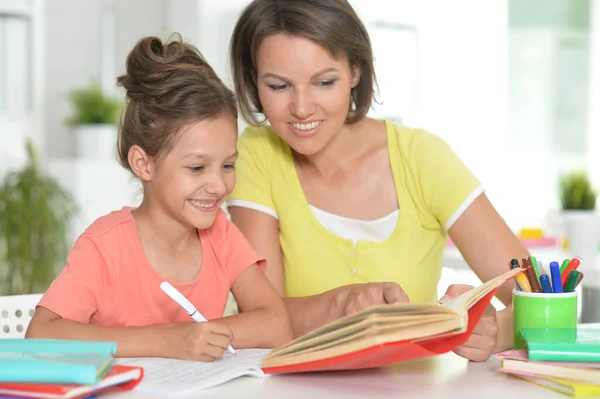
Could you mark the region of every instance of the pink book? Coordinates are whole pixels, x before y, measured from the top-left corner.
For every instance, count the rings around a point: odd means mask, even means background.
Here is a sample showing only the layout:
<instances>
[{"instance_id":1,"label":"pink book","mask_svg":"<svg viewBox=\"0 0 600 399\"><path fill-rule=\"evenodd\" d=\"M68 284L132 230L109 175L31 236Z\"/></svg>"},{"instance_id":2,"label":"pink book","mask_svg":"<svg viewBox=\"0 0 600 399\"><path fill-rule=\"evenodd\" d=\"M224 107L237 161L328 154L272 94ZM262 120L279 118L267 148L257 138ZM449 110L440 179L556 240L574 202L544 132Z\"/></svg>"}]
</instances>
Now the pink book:
<instances>
[{"instance_id":1,"label":"pink book","mask_svg":"<svg viewBox=\"0 0 600 399\"><path fill-rule=\"evenodd\" d=\"M543 364L547 364L561 367L578 368L583 368L600 369L600 363L586 362L559 362L539 361L529 360L526 350L508 350L497 354L496 353L495 357L501 360L507 359L512 360L516 360L525 361L529 363Z\"/></svg>"},{"instance_id":2,"label":"pink book","mask_svg":"<svg viewBox=\"0 0 600 399\"><path fill-rule=\"evenodd\" d=\"M529 360L525 350L510 350L496 354L496 358L501 359L501 366L498 370L505 373L520 375L531 377L559 378L582 383L593 384L597 384L600 380L600 363L586 362L559 362L537 361Z\"/></svg>"}]
</instances>

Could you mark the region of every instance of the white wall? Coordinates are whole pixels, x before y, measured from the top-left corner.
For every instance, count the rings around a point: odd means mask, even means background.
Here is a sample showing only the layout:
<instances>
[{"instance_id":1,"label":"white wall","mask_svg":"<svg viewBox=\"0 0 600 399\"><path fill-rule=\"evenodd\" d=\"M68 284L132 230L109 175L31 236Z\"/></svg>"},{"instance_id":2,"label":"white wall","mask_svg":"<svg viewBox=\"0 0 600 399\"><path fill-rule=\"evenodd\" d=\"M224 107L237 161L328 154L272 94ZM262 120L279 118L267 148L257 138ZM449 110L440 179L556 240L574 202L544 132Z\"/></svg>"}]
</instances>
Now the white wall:
<instances>
[{"instance_id":1,"label":"white wall","mask_svg":"<svg viewBox=\"0 0 600 399\"><path fill-rule=\"evenodd\" d=\"M69 157L73 155L73 141L69 129L64 122L71 112L70 105L67 100L67 92L86 85L93 79L101 80L101 50L102 46L101 33L101 16L104 8L112 8L115 16L115 73L120 75L125 69L125 58L137 40L143 36L152 34L164 37L165 19L164 0L133 0L119 1L95 0L55 0L47 3L45 9L45 41L46 63L45 69L46 85L44 126L47 140L46 150L50 157Z\"/></svg>"},{"instance_id":2,"label":"white wall","mask_svg":"<svg viewBox=\"0 0 600 399\"><path fill-rule=\"evenodd\" d=\"M507 137L507 105L508 101L507 54L508 26L506 1L483 2L476 0L456 0L451 2L436 0L401 0L393 2L382 0L350 0L367 26L375 21L395 22L415 26L419 35L418 78L418 99L416 124L445 139L486 186L488 196L503 215L510 221L521 216L519 199L506 193L513 188L513 175L519 172L509 160ZM394 45L390 42L388 51L394 51Z\"/></svg>"},{"instance_id":3,"label":"white wall","mask_svg":"<svg viewBox=\"0 0 600 399\"><path fill-rule=\"evenodd\" d=\"M67 93L72 89L88 84L91 78L99 77L100 67L100 55L98 51L100 44L100 28L99 24L100 6L100 0L55 0L45 6L45 46L46 53L45 68L46 84L44 124L46 135L46 152L50 157L71 155L72 149L72 139L65 124L65 120L71 112L67 99Z\"/></svg>"}]
</instances>

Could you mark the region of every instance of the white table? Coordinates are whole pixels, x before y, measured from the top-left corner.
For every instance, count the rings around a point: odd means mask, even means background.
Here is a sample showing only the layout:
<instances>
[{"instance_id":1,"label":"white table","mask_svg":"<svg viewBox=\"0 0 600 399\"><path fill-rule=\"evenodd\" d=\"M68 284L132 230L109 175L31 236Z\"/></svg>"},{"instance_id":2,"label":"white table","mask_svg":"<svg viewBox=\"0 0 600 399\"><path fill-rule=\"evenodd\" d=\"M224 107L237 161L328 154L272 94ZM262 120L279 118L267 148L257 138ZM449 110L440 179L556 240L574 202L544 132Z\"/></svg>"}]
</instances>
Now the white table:
<instances>
[{"instance_id":1,"label":"white table","mask_svg":"<svg viewBox=\"0 0 600 399\"><path fill-rule=\"evenodd\" d=\"M565 396L497 371L500 362L492 357L487 362L479 363L469 362L453 353L449 353L431 358L397 364L386 368L354 371L268 376L264 379L243 377L209 390L202 391L185 398L232 398L293 399L297 398L326 399L349 398L400 398L404 399L421 398L434 399L438 398L475 399L506 399L511 397L533 399L565 399ZM134 391L132 392L112 393L99 398L122 399L157 399L162 397ZM600 323L592 326L600 327Z\"/></svg>"}]
</instances>

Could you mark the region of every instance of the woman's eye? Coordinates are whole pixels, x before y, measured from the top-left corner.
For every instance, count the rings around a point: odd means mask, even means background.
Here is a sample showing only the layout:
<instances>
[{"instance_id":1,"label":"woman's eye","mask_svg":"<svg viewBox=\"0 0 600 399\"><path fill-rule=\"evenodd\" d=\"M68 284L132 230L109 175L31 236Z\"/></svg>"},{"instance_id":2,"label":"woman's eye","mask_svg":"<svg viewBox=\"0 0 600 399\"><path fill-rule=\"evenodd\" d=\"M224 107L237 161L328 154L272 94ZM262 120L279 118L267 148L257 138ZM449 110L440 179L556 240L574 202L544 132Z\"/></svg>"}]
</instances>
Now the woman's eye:
<instances>
[{"instance_id":1,"label":"woman's eye","mask_svg":"<svg viewBox=\"0 0 600 399\"><path fill-rule=\"evenodd\" d=\"M285 89L289 86L287 84L283 83L282 84L278 84L268 85L269 88L274 91L280 91Z\"/></svg>"},{"instance_id":2,"label":"woman's eye","mask_svg":"<svg viewBox=\"0 0 600 399\"><path fill-rule=\"evenodd\" d=\"M202 165L198 165L196 166L190 166L189 169L192 173L199 173L203 171L204 170L204 166Z\"/></svg>"},{"instance_id":3,"label":"woman's eye","mask_svg":"<svg viewBox=\"0 0 600 399\"><path fill-rule=\"evenodd\" d=\"M324 87L328 87L332 86L335 82L335 80L322 80L324 81L319 81L319 86Z\"/></svg>"},{"instance_id":4,"label":"woman's eye","mask_svg":"<svg viewBox=\"0 0 600 399\"><path fill-rule=\"evenodd\" d=\"M224 167L222 168L228 171L236 169L235 168L235 164L231 163L229 164L225 164L221 167Z\"/></svg>"}]
</instances>

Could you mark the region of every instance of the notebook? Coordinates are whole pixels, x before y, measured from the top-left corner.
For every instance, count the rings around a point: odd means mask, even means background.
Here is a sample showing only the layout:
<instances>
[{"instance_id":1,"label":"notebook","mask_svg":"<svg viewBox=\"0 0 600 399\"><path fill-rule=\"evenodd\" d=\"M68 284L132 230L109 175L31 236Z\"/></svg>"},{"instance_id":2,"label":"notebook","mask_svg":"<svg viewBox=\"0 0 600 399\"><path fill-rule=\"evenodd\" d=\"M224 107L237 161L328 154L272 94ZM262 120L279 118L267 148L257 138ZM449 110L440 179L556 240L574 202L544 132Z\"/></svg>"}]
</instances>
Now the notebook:
<instances>
[{"instance_id":1,"label":"notebook","mask_svg":"<svg viewBox=\"0 0 600 399\"><path fill-rule=\"evenodd\" d=\"M378 305L330 323L292 341L270 352L263 360L263 371L268 374L371 368L398 362L431 356L448 352L465 343L500 285L509 280L519 273L519 269L513 269L441 305L416 304Z\"/></svg>"},{"instance_id":2,"label":"notebook","mask_svg":"<svg viewBox=\"0 0 600 399\"><path fill-rule=\"evenodd\" d=\"M600 363L580 362L555 362L535 361L528 358L527 353L523 350L508 351L497 354L496 357L501 360L501 366L498 371L521 376L552 378L562 379L585 384L596 384L600 383Z\"/></svg>"},{"instance_id":3,"label":"notebook","mask_svg":"<svg viewBox=\"0 0 600 399\"><path fill-rule=\"evenodd\" d=\"M125 390L132 389L142 380L144 372L142 368L114 365L111 369L98 383L84 385L66 384L15 383L4 383L0 382L0 395L31 398L58 399L73 399L86 398L93 394L110 390L118 389Z\"/></svg>"},{"instance_id":4,"label":"notebook","mask_svg":"<svg viewBox=\"0 0 600 399\"><path fill-rule=\"evenodd\" d=\"M172 397L186 395L213 387L243 376L257 377L261 378L265 375L261 369L261 360L270 351L266 349L237 349L235 355L227 352L222 357L212 362L187 361L161 358L125 358L117 360L119 365L124 365L140 367L144 368L144 377L135 390L152 394Z\"/></svg>"},{"instance_id":5,"label":"notebook","mask_svg":"<svg viewBox=\"0 0 600 399\"><path fill-rule=\"evenodd\" d=\"M77 384L89 384L97 382L112 366L114 362L113 354L116 353L116 343L108 342L98 342L42 339L0 339L0 382L23 382Z\"/></svg>"},{"instance_id":6,"label":"notebook","mask_svg":"<svg viewBox=\"0 0 600 399\"><path fill-rule=\"evenodd\" d=\"M578 362L600 362L600 328L586 327L571 329L556 328L550 329L541 329L534 328L522 329L520 333L525 343L529 358L532 360L539 360L563 362L577 361Z\"/></svg>"},{"instance_id":7,"label":"notebook","mask_svg":"<svg viewBox=\"0 0 600 399\"><path fill-rule=\"evenodd\" d=\"M518 375L514 375L516 377L535 384L572 397L600 397L600 385L586 384L551 378L544 378L532 376Z\"/></svg>"}]
</instances>

